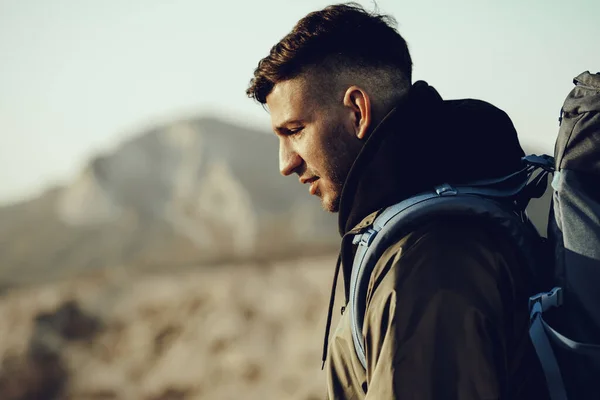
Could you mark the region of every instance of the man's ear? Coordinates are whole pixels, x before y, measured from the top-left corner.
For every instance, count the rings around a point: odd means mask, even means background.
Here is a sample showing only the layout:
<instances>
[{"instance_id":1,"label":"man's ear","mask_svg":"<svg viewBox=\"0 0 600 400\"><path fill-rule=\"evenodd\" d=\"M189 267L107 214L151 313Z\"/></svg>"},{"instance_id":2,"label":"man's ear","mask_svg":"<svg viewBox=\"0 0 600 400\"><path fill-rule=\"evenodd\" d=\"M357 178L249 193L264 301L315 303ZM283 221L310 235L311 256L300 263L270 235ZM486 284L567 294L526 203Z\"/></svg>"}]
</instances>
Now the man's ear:
<instances>
[{"instance_id":1,"label":"man's ear","mask_svg":"<svg viewBox=\"0 0 600 400\"><path fill-rule=\"evenodd\" d=\"M368 94L361 88L357 86L351 86L345 91L343 102L345 107L349 108L352 114L352 123L356 136L361 140L365 139L372 120L371 100Z\"/></svg>"}]
</instances>

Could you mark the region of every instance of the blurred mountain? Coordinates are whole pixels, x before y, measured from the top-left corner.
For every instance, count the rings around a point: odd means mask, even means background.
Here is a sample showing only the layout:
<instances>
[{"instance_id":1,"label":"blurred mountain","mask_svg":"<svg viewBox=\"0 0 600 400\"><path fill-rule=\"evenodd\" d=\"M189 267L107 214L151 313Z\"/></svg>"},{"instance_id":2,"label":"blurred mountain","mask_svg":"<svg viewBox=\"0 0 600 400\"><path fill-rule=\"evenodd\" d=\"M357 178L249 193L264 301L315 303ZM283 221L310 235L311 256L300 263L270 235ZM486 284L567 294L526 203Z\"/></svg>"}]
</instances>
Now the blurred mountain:
<instances>
[{"instance_id":1,"label":"blurred mountain","mask_svg":"<svg viewBox=\"0 0 600 400\"><path fill-rule=\"evenodd\" d=\"M274 136L244 128L209 116L173 122L142 133L121 144L114 151L94 157L73 182L64 187L57 187L32 200L0 208L0 285L68 277L75 274L113 267L156 269L235 262L262 261L308 255L312 256L337 250L339 239L335 217L322 211L317 199L295 180L280 176L277 164L277 141ZM528 212L541 232L545 232L550 192L541 200L533 201Z\"/></svg>"},{"instance_id":2,"label":"blurred mountain","mask_svg":"<svg viewBox=\"0 0 600 400\"><path fill-rule=\"evenodd\" d=\"M244 128L208 116L171 123L143 133L122 144L111 152L92 159L75 181L64 187L55 188L32 200L0 208L0 282L35 281L108 267L161 268L236 261L256 261L321 253L333 250L339 243L334 216L323 212L317 200L295 180L280 176L277 164L277 141L274 136Z\"/></svg>"}]
</instances>

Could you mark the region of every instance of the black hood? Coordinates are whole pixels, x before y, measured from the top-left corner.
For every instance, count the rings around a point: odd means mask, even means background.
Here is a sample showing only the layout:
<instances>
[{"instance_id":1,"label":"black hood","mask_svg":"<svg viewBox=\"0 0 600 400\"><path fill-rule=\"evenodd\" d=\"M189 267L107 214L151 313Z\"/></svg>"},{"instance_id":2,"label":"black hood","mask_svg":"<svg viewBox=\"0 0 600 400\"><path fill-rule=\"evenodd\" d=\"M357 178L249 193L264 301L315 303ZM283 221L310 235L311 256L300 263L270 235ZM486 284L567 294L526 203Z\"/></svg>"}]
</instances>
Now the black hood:
<instances>
[{"instance_id":1,"label":"black hood","mask_svg":"<svg viewBox=\"0 0 600 400\"><path fill-rule=\"evenodd\" d=\"M341 236L349 231L371 213L394 204L418 193L429 190L442 183L465 183L481 179L500 177L520 169L523 153L513 123L505 112L486 102L470 99L444 101L433 87L422 81L414 84L402 101L382 121L370 134L364 146L352 167L342 190L339 217L339 229Z\"/></svg>"}]
</instances>

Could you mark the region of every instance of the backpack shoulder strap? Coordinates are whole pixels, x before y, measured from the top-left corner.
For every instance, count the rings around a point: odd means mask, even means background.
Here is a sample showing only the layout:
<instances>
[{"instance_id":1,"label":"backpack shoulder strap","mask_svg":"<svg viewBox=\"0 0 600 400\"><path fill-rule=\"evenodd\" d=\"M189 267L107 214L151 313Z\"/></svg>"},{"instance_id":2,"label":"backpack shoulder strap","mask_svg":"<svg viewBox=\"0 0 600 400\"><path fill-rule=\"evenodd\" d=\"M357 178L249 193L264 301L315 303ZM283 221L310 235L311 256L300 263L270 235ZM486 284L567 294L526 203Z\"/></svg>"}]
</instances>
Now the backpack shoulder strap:
<instances>
[{"instance_id":1,"label":"backpack shoulder strap","mask_svg":"<svg viewBox=\"0 0 600 400\"><path fill-rule=\"evenodd\" d=\"M381 255L391 245L397 240L425 222L433 220L437 217L458 216L476 216L494 223L505 231L515 242L535 272L536 256L526 244L539 238L537 232L517 203L520 194L533 186L541 185L539 182L529 182L532 174L539 167L526 160L527 167L510 176L498 180L476 183L470 186L455 186L448 184L437 186L434 191L417 195L387 208L383 210L366 231L356 234L352 242L357 246L353 264L350 283L349 307L352 335L356 353L365 370L367 365L364 345L363 330L367 289L371 274ZM548 170L542 174L547 175Z\"/></svg>"}]
</instances>

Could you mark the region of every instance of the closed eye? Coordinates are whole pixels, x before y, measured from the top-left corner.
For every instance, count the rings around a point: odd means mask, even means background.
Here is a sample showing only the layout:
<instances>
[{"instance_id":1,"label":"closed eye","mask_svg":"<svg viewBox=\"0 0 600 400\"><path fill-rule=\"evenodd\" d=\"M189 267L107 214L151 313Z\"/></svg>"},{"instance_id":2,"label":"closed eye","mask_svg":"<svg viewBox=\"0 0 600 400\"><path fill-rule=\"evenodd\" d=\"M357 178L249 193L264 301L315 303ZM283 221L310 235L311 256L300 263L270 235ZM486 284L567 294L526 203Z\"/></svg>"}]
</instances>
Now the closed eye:
<instances>
[{"instance_id":1,"label":"closed eye","mask_svg":"<svg viewBox=\"0 0 600 400\"><path fill-rule=\"evenodd\" d=\"M300 132L305 128L302 127L297 127L299 128L286 129L285 135L292 135L296 134Z\"/></svg>"},{"instance_id":2,"label":"closed eye","mask_svg":"<svg viewBox=\"0 0 600 400\"><path fill-rule=\"evenodd\" d=\"M276 127L274 130L276 134L283 136L289 136L297 134L303 130L305 126L299 126L291 128L289 128L281 126L282 127Z\"/></svg>"}]
</instances>

